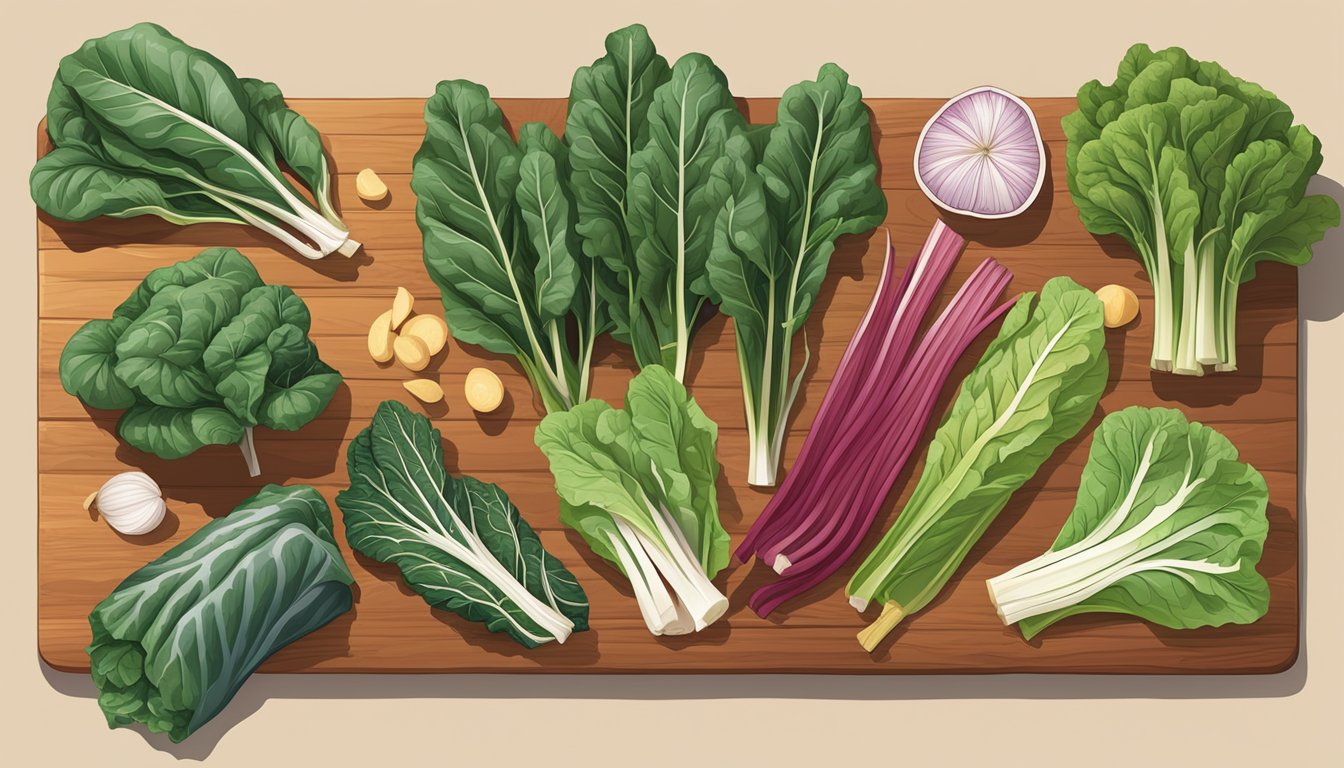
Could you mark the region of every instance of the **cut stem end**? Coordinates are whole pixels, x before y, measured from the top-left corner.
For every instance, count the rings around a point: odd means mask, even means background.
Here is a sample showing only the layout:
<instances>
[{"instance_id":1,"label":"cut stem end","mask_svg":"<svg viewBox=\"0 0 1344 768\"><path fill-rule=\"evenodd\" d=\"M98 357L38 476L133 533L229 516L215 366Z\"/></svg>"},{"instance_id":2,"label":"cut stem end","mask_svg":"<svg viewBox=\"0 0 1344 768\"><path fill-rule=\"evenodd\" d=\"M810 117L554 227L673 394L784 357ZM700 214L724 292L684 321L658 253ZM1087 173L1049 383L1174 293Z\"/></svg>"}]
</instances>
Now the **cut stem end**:
<instances>
[{"instance_id":1,"label":"cut stem end","mask_svg":"<svg viewBox=\"0 0 1344 768\"><path fill-rule=\"evenodd\" d=\"M905 614L901 606L894 601L889 601L884 606L879 618L863 630L857 636L860 643L867 652L872 653L880 642L892 631L903 618Z\"/></svg>"}]
</instances>

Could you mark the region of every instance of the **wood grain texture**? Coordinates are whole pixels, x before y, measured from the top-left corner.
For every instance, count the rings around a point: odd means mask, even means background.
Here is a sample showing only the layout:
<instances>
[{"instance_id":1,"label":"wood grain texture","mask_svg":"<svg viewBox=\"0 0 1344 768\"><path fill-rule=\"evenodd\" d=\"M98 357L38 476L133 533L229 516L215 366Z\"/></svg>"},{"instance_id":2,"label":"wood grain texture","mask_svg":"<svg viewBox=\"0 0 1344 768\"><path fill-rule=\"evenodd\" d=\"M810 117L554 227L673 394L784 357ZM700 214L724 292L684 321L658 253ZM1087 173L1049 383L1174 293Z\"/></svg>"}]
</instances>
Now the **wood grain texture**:
<instances>
[{"instance_id":1,"label":"wood grain texture","mask_svg":"<svg viewBox=\"0 0 1344 768\"><path fill-rule=\"evenodd\" d=\"M1086 233L1067 195L1059 118L1074 107L1071 99L1031 99L1049 147L1050 172L1038 203L1008 223L947 218L970 242L943 294L945 300L983 258L994 257L1015 273L1011 291L1037 290L1052 275L1067 274L1090 288L1113 282L1130 286L1141 299L1141 316L1131 327L1107 334L1112 378L1098 412L1080 436L1066 443L1009 503L935 604L906 622L874 656L862 651L853 637L867 622L843 600L843 587L856 562L767 621L746 608L746 597L772 575L758 564L733 564L719 580L732 604L726 619L694 637L654 639L645 629L625 580L560 525L551 476L531 440L541 407L512 360L451 342L425 372L443 383L448 401L428 410L443 435L449 469L501 484L554 553L575 572L591 598L593 628L562 645L528 650L452 615L433 610L401 584L394 569L352 554L337 532L357 581L355 609L268 659L262 672L942 672L1269 673L1291 666L1298 649L1297 282L1293 270L1270 264L1243 291L1238 372L1197 379L1149 372L1151 288L1123 242ZM258 232L224 224L179 228L148 217L69 224L38 214L39 312L38 406L39 526L39 652L58 670L87 670L88 611L125 576L269 482L310 482L334 505L334 494L345 486L344 444L366 425L378 403L391 397L411 403L400 367L372 363L365 350L366 325L388 306L397 285L413 291L421 312L439 312L436 290L421 265L409 163L423 130L421 99L294 100L290 103L322 131L336 170L335 187L344 218L366 248L354 258L309 262L288 253ZM1270 530L1260 568L1272 587L1269 615L1253 625L1176 632L1124 617L1080 617L1062 622L1029 643L997 621L982 582L1045 550L1071 509L1093 430L1105 414L1132 405L1174 406L1225 433L1268 480ZM189 257L212 244L240 247L267 280L292 286L314 313L313 339L347 380L326 412L297 434L257 430L262 477L249 479L236 449L216 447L170 463L123 446L114 435L116 413L90 411L62 391L56 374L60 349L84 320L107 316L150 269ZM694 396L721 428L719 501L725 526L738 541L769 497L745 484L747 444L730 321L716 316L697 335L688 375ZM813 364L785 445L785 467L795 455L877 280L882 237L843 239L807 329ZM910 165L917 132L940 103L933 100L871 100L889 212L886 223L903 263L917 251L938 213L916 188ZM81 509L80 501L112 473L140 467L160 481L169 500L170 517L160 530L146 537L122 537ZM510 395L498 414L477 417L465 405L461 387L466 371L479 364L499 373ZM593 395L619 402L633 366L629 352L609 342L599 350ZM562 128L564 100L502 100L512 126L537 119ZM364 166L377 169L392 191L383 208L369 208L353 194L353 176ZM922 462L902 474L863 550L870 548L907 498ZM752 123L773 120L774 99L740 101ZM951 380L959 383L988 342L988 333L963 358ZM941 414L955 390L949 387L937 409ZM50 148L41 133L38 154Z\"/></svg>"}]
</instances>

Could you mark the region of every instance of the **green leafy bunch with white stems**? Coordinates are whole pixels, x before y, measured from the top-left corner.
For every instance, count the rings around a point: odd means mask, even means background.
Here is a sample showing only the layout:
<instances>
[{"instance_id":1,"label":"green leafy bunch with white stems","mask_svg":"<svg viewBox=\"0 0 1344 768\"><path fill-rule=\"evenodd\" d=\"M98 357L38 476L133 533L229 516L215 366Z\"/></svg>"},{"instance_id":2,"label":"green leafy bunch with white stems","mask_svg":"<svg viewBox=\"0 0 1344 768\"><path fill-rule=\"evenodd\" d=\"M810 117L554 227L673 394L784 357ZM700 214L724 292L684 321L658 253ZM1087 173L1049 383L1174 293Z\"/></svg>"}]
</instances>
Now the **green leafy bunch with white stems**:
<instances>
[{"instance_id":1,"label":"green leafy bunch with white stems","mask_svg":"<svg viewBox=\"0 0 1344 768\"><path fill-rule=\"evenodd\" d=\"M587 398L594 342L610 326L599 293L608 277L600 261L584 257L575 229L576 207L569 188L569 149L545 124L533 123L521 126L517 143L509 134L501 111L484 87L461 79L441 82L425 107L426 136L414 160L412 187L417 197L416 218L423 235L425 267L441 290L445 317L456 339L516 357L549 412L567 409Z\"/></svg>"},{"instance_id":2,"label":"green leafy bunch with white stems","mask_svg":"<svg viewBox=\"0 0 1344 768\"><path fill-rule=\"evenodd\" d=\"M36 162L30 177L31 196L40 208L60 219L82 222L100 216L126 218L152 214L174 224L227 223L249 225L268 233L305 258L318 259L336 251L350 257L359 247L335 211L330 171L318 132L306 119L287 107L275 84L237 76L223 61L178 39L157 24L143 23L90 41L61 61L48 98L46 127L55 148ZM286 167L306 186L316 204L316 210L283 172Z\"/></svg>"},{"instance_id":3,"label":"green leafy bunch with white stems","mask_svg":"<svg viewBox=\"0 0 1344 768\"><path fill-rule=\"evenodd\" d=\"M1290 108L1262 86L1233 76L1215 62L1198 61L1178 47L1156 52L1141 43L1128 50L1111 85L1090 80L1078 92L1079 110L1063 118L1069 189L1085 226L1094 234L1119 234L1138 252L1154 289L1154 343L1151 361L1153 369L1200 376L1208 365L1219 371L1236 371L1236 314L1240 285L1254 278L1258 262L1280 262L1300 267L1312 258L1312 245L1341 220L1337 202L1324 195L1305 195L1306 186L1323 162L1319 140L1302 125L1294 125Z\"/></svg>"},{"instance_id":4,"label":"green leafy bunch with white stems","mask_svg":"<svg viewBox=\"0 0 1344 768\"><path fill-rule=\"evenodd\" d=\"M1183 628L1254 622L1268 611L1269 585L1256 569L1269 527L1265 512L1268 496L1265 479L1251 466L1238 460L1237 450L1226 437L1207 425L1190 422L1175 409L1131 407L1108 415L1093 436L1090 454L1082 475L1077 503L1048 552L988 581L989 592L1004 624L1017 624L1028 639L1068 616L1090 613L1131 614L1166 627Z\"/></svg>"},{"instance_id":5,"label":"green leafy bunch with white stems","mask_svg":"<svg viewBox=\"0 0 1344 768\"><path fill-rule=\"evenodd\" d=\"M732 136L711 175L717 198L725 201L715 220L712 246L707 265L707 283L713 301L733 319L750 443L748 483L763 486L774 486L789 418L809 359L805 357L795 374L791 362L793 336L804 327L840 236L868 232L882 222L887 210L886 198L877 183L877 167L868 115L859 89L849 84L846 72L827 63L815 79L791 86L781 98L776 122Z\"/></svg>"}]
</instances>

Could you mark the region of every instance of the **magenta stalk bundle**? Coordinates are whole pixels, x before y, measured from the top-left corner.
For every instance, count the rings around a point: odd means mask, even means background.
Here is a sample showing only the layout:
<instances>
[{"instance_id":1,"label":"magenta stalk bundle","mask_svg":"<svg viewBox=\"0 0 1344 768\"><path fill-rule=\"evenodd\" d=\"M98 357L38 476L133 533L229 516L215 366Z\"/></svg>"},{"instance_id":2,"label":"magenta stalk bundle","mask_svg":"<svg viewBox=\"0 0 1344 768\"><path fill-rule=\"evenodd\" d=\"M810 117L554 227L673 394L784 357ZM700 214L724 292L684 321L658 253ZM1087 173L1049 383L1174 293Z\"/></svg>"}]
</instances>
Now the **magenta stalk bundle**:
<instances>
[{"instance_id":1,"label":"magenta stalk bundle","mask_svg":"<svg viewBox=\"0 0 1344 768\"><path fill-rule=\"evenodd\" d=\"M853 554L871 526L896 479L918 443L951 370L970 343L1012 304L995 305L1012 274L991 258L982 262L920 340L918 331L964 247L965 240L941 221L936 223L918 256L893 288L895 254L889 240L879 288L842 359L794 466L735 554L743 561L755 555L782 576L753 594L748 604L763 617L785 602L808 591L836 572Z\"/></svg>"}]
</instances>

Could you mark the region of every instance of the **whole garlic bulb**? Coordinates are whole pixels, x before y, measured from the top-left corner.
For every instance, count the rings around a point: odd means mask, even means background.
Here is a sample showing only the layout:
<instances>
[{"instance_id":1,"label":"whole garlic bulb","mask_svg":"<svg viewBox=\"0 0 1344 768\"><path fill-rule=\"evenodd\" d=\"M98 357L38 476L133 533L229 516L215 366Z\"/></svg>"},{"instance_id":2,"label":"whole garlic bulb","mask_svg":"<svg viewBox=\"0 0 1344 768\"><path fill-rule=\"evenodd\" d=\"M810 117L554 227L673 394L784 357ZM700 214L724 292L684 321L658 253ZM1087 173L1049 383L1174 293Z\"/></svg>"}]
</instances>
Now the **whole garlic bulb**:
<instances>
[{"instance_id":1,"label":"whole garlic bulb","mask_svg":"<svg viewBox=\"0 0 1344 768\"><path fill-rule=\"evenodd\" d=\"M166 515L166 506L160 488L145 472L130 471L118 474L106 481L90 500L110 526L119 532L128 535L144 535L157 528Z\"/></svg>"}]
</instances>

